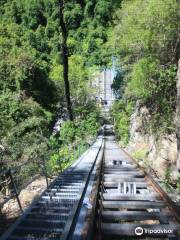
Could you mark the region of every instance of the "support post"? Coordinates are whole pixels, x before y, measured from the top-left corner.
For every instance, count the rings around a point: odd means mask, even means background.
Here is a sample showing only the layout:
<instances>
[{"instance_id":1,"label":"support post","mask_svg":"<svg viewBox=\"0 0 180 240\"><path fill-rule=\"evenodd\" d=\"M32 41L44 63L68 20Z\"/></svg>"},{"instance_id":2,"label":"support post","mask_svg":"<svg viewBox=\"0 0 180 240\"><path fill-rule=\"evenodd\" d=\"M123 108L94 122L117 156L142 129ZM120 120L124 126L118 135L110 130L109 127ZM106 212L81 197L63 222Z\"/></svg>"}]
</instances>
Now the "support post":
<instances>
[{"instance_id":1,"label":"support post","mask_svg":"<svg viewBox=\"0 0 180 240\"><path fill-rule=\"evenodd\" d=\"M49 185L48 176L45 163L44 158L43 160L43 171L46 182L47 186L47 189Z\"/></svg>"},{"instance_id":2,"label":"support post","mask_svg":"<svg viewBox=\"0 0 180 240\"><path fill-rule=\"evenodd\" d=\"M10 169L9 170L9 174L12 185L15 193L15 196L17 200L21 213L23 213L23 211L22 206L20 201L18 192L16 186L14 179L12 175L12 173Z\"/></svg>"}]
</instances>

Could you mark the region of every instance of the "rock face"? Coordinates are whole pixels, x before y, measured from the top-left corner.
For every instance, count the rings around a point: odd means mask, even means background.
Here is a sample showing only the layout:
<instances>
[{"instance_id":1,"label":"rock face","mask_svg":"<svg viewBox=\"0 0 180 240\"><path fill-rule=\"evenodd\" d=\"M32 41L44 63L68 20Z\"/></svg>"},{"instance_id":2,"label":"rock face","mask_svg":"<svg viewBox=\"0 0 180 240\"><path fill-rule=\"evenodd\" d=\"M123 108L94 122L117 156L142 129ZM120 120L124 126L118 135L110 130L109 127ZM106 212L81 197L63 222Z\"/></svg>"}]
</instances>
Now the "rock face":
<instances>
[{"instance_id":1,"label":"rock face","mask_svg":"<svg viewBox=\"0 0 180 240\"><path fill-rule=\"evenodd\" d=\"M178 63L177 80L177 97L176 114L176 129L177 145L177 151L178 149L177 158L177 168L180 172L180 58Z\"/></svg>"},{"instance_id":2,"label":"rock face","mask_svg":"<svg viewBox=\"0 0 180 240\"><path fill-rule=\"evenodd\" d=\"M150 117L148 109L144 106L143 105L142 107L140 102L137 102L135 110L136 111L132 114L131 119L130 137L130 141L135 141L140 142L145 140L146 143L146 141L148 136L146 130L147 123Z\"/></svg>"},{"instance_id":3,"label":"rock face","mask_svg":"<svg viewBox=\"0 0 180 240\"><path fill-rule=\"evenodd\" d=\"M152 169L156 172L158 176L163 178L170 169L172 176L176 168L177 150L177 141L175 133L170 135L163 135L158 138L152 135L149 135L147 131L147 127L150 116L148 109L140 103L137 103L135 111L131 117L130 136L130 140L129 144L127 148L135 157L144 160L144 158L146 163L145 165ZM179 136L180 138L180 131ZM179 156L180 158L180 153Z\"/></svg>"},{"instance_id":4,"label":"rock face","mask_svg":"<svg viewBox=\"0 0 180 240\"><path fill-rule=\"evenodd\" d=\"M171 134L173 135L165 135L161 136L158 140L154 139L153 140L152 148L150 149L148 157L152 164L152 168L157 172L159 176L164 177L166 174L168 170L170 170L172 174L173 173L175 169L177 153L177 143L175 134Z\"/></svg>"}]
</instances>

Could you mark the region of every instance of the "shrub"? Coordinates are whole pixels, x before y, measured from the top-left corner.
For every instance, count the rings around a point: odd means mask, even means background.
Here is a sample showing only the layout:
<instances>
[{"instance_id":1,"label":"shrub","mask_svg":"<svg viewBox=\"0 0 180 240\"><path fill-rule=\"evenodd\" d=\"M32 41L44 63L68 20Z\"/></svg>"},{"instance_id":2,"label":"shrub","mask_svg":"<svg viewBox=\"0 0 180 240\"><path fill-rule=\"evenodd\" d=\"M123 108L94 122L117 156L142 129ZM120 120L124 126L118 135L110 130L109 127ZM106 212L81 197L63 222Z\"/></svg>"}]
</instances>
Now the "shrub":
<instances>
[{"instance_id":1,"label":"shrub","mask_svg":"<svg viewBox=\"0 0 180 240\"><path fill-rule=\"evenodd\" d=\"M129 140L130 135L129 133L130 117L132 113L133 109L133 102L126 102L123 100L117 100L114 104L112 108L112 112L111 113L114 120L115 127L117 136L124 144L127 144Z\"/></svg>"}]
</instances>

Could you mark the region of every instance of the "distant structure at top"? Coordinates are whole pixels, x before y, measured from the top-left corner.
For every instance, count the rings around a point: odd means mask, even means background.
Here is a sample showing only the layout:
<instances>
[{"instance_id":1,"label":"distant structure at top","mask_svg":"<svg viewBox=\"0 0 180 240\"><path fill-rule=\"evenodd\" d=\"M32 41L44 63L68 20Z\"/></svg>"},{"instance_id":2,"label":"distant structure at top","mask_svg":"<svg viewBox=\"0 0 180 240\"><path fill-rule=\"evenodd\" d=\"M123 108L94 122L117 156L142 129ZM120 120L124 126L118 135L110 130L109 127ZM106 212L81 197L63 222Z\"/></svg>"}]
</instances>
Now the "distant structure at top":
<instances>
[{"instance_id":1,"label":"distant structure at top","mask_svg":"<svg viewBox=\"0 0 180 240\"><path fill-rule=\"evenodd\" d=\"M115 70L113 68L111 69L106 69L101 72L96 72L91 83L91 87L93 90L93 95L99 104L104 105L107 109L108 111L112 105L115 98L113 91L111 87L115 76L116 74Z\"/></svg>"}]
</instances>

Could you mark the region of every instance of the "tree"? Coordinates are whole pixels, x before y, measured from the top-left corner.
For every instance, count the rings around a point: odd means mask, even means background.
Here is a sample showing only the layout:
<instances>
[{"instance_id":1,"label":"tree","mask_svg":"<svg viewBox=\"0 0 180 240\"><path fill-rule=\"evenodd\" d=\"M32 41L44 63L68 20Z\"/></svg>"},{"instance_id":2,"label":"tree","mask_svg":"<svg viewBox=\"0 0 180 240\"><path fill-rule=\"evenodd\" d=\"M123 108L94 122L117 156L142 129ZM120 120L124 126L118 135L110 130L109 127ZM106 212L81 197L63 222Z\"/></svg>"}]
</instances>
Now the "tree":
<instances>
[{"instance_id":1,"label":"tree","mask_svg":"<svg viewBox=\"0 0 180 240\"><path fill-rule=\"evenodd\" d=\"M92 72L101 61L102 46L107 40L107 29L109 26L108 21L112 16L110 0L70 0L66 1L54 0L2 0L0 7L0 103L0 122L1 126L0 133L0 143L7 151L2 152L3 159L13 159L14 163L20 162L28 158L32 159L41 159L42 155L39 150L42 149L43 157L48 157L51 150L48 145L51 132L56 117L65 118L65 113L66 103L64 103L65 95L67 104L69 119L73 119L72 125L75 126L81 125L81 131L75 133L75 138L82 135L82 130L87 137L91 132L95 133L97 129L95 123L98 122L98 110L95 103L91 98L91 91L89 91L89 80ZM60 36L62 41L62 53L59 52L60 44ZM73 99L73 112L71 108L71 99ZM88 14L85 13L88 7ZM43 148L47 145L47 149Z\"/></svg>"},{"instance_id":2,"label":"tree","mask_svg":"<svg viewBox=\"0 0 180 240\"><path fill-rule=\"evenodd\" d=\"M64 19L64 7L65 3L64 0L59 0L59 19L62 35L62 41L61 46L62 50L63 68L63 75L64 81L65 93L67 108L68 113L69 117L69 120L73 121L73 116L71 104L70 93L70 89L68 75L68 52L67 41L68 33Z\"/></svg>"},{"instance_id":3,"label":"tree","mask_svg":"<svg viewBox=\"0 0 180 240\"><path fill-rule=\"evenodd\" d=\"M180 6L176 0L123 0L121 7L117 11L115 18L115 26L109 43L110 47L114 41L114 55L116 55L119 66L123 68L124 73L124 98L134 100L140 99L148 108L151 114L151 116L148 127L149 131L159 134L165 132L167 133L174 132L175 127L173 119L175 110L176 96L176 82L175 78L177 69L177 57L180 51L179 28Z\"/></svg>"}]
</instances>

